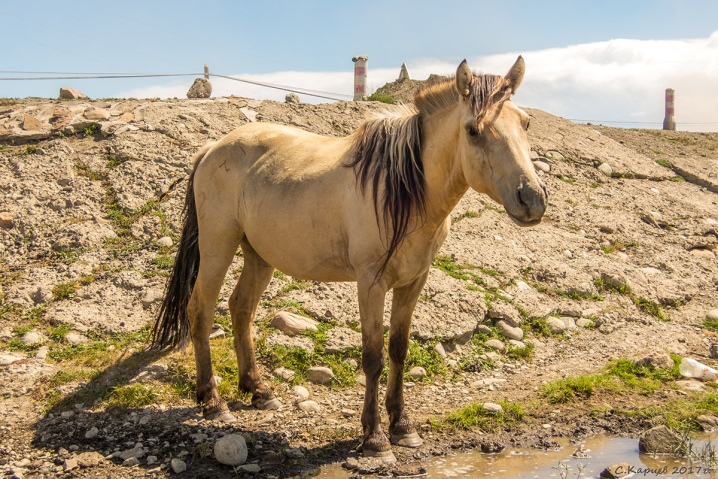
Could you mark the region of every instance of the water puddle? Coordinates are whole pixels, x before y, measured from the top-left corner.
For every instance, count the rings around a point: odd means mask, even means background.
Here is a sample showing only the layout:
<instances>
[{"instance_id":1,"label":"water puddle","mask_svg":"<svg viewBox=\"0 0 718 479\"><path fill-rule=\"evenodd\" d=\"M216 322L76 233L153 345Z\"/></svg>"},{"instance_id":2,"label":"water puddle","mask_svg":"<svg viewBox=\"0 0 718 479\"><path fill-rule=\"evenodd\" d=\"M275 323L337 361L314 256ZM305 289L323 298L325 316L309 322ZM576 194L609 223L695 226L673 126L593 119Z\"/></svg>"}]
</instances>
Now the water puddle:
<instances>
[{"instance_id":1,"label":"water puddle","mask_svg":"<svg viewBox=\"0 0 718 479\"><path fill-rule=\"evenodd\" d=\"M606 467L623 462L628 464L633 475L628 477L642 477L679 479L702 478L718 479L717 471L708 469L709 464L698 459L655 457L638 453L638 439L626 438L593 437L586 440L584 454L588 457L572 457L578 447L567 440L556 439L562 447L557 450L546 451L528 450L507 450L498 454L464 453L443 457L434 457L423 465L427 472L424 477L437 479L442 478L474 478L489 477L499 479L590 479L597 478ZM329 478L348 478L352 474L338 464L323 467L318 477ZM716 435L700 437L695 443L693 451L702 451L709 442L715 445Z\"/></svg>"}]
</instances>

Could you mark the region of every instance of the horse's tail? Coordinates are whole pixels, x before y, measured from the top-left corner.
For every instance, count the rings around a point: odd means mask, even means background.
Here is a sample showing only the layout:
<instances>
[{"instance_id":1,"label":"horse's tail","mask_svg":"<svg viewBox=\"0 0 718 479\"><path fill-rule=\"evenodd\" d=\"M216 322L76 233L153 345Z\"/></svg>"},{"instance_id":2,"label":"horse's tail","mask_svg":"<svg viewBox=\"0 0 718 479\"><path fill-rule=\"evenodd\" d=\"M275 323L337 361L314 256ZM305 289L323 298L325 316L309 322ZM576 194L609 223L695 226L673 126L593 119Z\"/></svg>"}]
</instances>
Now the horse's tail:
<instances>
[{"instance_id":1,"label":"horse's tail","mask_svg":"<svg viewBox=\"0 0 718 479\"><path fill-rule=\"evenodd\" d=\"M200 254L198 240L198 223L196 205L194 193L194 178L198 166L209 149L213 145L209 144L202 148L194 157L195 162L192 172L189 176L183 214L184 222L179 245L170 279L167 284L163 301L154 324L152 342L152 346L162 349L186 344L189 328L189 323L187 313L187 307L198 273L200 261Z\"/></svg>"}]
</instances>

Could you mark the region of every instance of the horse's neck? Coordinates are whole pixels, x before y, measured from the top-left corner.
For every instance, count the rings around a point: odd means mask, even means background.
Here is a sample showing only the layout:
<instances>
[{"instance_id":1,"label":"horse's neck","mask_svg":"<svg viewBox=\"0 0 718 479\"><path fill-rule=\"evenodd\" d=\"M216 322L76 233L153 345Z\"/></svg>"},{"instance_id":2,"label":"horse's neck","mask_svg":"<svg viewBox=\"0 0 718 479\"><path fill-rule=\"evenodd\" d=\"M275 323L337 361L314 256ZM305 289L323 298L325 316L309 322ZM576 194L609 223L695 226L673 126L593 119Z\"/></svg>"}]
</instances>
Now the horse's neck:
<instances>
[{"instance_id":1,"label":"horse's neck","mask_svg":"<svg viewBox=\"0 0 718 479\"><path fill-rule=\"evenodd\" d=\"M464 176L458 149L459 141L459 132L457 128L459 121L454 110L433 115L425 120L422 153L422 160L427 190L427 225L438 225L445 220L468 189L468 184Z\"/></svg>"}]
</instances>

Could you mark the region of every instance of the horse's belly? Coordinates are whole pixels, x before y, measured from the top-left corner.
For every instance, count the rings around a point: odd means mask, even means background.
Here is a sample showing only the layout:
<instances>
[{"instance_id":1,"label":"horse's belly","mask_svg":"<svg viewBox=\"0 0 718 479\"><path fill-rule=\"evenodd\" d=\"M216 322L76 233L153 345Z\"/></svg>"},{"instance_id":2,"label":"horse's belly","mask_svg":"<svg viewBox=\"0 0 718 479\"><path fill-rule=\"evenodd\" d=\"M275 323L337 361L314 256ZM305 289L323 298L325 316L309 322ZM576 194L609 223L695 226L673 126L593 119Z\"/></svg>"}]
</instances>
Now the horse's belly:
<instances>
[{"instance_id":1,"label":"horse's belly","mask_svg":"<svg viewBox=\"0 0 718 479\"><path fill-rule=\"evenodd\" d=\"M331 233L323 228L319 229L312 228L311 224L303 226L283 227L279 225L266 225L255 229L250 226L244 230L249 242L258 254L268 263L278 270L295 278L308 280L323 281L355 281L355 274L348 260L348 242L335 232Z\"/></svg>"}]
</instances>

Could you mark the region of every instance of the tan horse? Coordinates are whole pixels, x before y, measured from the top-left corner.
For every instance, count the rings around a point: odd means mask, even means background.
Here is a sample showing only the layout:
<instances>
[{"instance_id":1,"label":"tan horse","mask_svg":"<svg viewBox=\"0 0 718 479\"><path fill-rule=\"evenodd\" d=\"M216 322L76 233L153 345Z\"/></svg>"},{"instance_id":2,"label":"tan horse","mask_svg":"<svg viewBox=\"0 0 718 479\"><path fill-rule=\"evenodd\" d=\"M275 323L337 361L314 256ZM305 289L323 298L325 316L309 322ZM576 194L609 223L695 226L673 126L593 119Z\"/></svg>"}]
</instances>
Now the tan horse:
<instances>
[{"instance_id":1,"label":"tan horse","mask_svg":"<svg viewBox=\"0 0 718 479\"><path fill-rule=\"evenodd\" d=\"M393 460L390 443L417 448L422 442L404 409L403 374L412 315L432 261L449 231L449 214L469 187L503 204L508 215L521 227L539 223L546 208L547 194L530 161L527 133L530 118L509 100L523 79L524 61L520 56L506 76L473 75L465 60L458 68L456 78L425 87L415 96L415 108L366 122L347 138L330 138L279 125L260 123L246 124L198 153L195 168L189 180L185 209L185 222L174 269L154 330L154 344L165 347L184 343L189 332L196 355L197 398L207 419L236 420L218 393L212 371L209 339L216 301L227 270L240 244L244 255L244 268L229 301L239 368L239 389L253 393L252 402L258 408L275 408L279 403L259 376L253 349L252 324L258 302L276 269L297 278L320 281L357 281L362 335L362 366L367 379L362 417L364 455ZM385 402L389 417L389 440L382 430L378 402L378 382L385 360L383 329L384 298L389 289L394 289L388 350L390 365Z\"/></svg>"}]
</instances>

